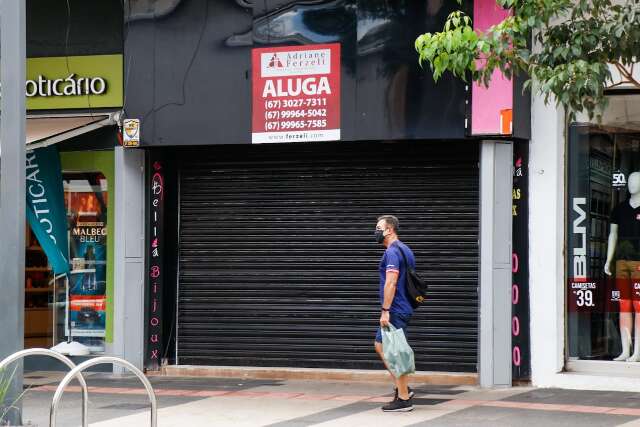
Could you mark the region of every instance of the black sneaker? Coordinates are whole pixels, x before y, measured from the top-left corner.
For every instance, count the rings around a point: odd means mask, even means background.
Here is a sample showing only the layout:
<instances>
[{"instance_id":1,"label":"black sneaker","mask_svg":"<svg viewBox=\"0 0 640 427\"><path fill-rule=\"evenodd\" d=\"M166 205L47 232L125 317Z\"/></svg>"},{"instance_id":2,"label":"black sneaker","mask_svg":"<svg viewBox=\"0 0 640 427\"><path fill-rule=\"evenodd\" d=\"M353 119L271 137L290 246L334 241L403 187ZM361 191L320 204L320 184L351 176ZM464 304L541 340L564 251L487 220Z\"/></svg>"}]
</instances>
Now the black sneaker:
<instances>
[{"instance_id":1,"label":"black sneaker","mask_svg":"<svg viewBox=\"0 0 640 427\"><path fill-rule=\"evenodd\" d=\"M413 410L412 399L404 400L399 398L382 407L383 412L408 412Z\"/></svg>"},{"instance_id":2,"label":"black sneaker","mask_svg":"<svg viewBox=\"0 0 640 427\"><path fill-rule=\"evenodd\" d=\"M415 394L413 390L409 387L408 388L408 393L409 399L411 399L413 398ZM394 390L394 400L397 400L399 396L398 395L398 390L396 387Z\"/></svg>"}]
</instances>

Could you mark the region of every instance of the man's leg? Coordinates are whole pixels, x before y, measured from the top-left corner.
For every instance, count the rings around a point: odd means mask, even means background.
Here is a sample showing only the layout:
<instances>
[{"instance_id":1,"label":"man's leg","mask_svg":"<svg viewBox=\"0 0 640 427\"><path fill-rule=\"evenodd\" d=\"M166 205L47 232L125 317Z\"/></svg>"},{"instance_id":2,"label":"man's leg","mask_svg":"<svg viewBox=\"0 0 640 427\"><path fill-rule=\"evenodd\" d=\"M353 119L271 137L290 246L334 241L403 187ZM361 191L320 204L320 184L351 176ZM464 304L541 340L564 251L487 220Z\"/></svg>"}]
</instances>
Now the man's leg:
<instances>
[{"instance_id":1,"label":"man's leg","mask_svg":"<svg viewBox=\"0 0 640 427\"><path fill-rule=\"evenodd\" d=\"M398 389L398 394L399 398L405 400L409 399L408 385L409 381L409 375L403 375L396 380L396 384Z\"/></svg>"}]
</instances>

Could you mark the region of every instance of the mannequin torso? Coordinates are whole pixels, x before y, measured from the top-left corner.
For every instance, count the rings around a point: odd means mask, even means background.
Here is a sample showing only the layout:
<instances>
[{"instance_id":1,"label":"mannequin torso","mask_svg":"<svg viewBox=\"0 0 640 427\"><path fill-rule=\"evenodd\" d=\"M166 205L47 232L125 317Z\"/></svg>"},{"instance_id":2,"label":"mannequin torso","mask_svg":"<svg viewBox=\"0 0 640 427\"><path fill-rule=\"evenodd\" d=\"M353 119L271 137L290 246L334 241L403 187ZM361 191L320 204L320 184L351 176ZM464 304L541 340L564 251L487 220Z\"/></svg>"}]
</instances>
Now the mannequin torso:
<instances>
[{"instance_id":1,"label":"mannequin torso","mask_svg":"<svg viewBox=\"0 0 640 427\"><path fill-rule=\"evenodd\" d=\"M607 257L604 270L607 275L612 275L611 268L612 261L617 257L616 272L616 288L621 292L619 325L622 350L621 354L612 360L619 361L636 362L640 361L640 306L634 301L632 310L631 296L629 292L640 262L640 172L635 172L629 175L628 184L629 198L615 207L611 215L611 221L607 252ZM632 339L631 330L635 330L635 334L633 354L630 356ZM634 324L632 311L635 311L635 328Z\"/></svg>"},{"instance_id":2,"label":"mannequin torso","mask_svg":"<svg viewBox=\"0 0 640 427\"><path fill-rule=\"evenodd\" d=\"M634 172L629 175L628 184L629 198L615 207L611 216L611 226L609 238L609 244L605 271L610 275L610 270L609 266L612 261L615 253L618 259L640 259L640 172ZM619 250L626 248L626 250Z\"/></svg>"}]
</instances>

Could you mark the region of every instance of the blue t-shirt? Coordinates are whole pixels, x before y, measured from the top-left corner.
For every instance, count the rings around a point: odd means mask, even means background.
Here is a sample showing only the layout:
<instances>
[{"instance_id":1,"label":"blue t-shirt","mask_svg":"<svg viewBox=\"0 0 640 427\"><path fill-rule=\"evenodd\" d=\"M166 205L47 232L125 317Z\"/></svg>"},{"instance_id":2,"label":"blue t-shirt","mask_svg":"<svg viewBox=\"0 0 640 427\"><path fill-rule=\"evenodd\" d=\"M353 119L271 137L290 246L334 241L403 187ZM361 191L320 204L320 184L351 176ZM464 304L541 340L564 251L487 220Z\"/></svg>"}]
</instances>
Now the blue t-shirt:
<instances>
[{"instance_id":1,"label":"blue t-shirt","mask_svg":"<svg viewBox=\"0 0 640 427\"><path fill-rule=\"evenodd\" d=\"M385 251L380 262L379 268L380 276L380 304L384 305L384 288L386 280L386 271L395 271L399 272L399 276L394 299L390 308L390 312L410 315L414 312L408 297L406 287L406 268L399 248L401 248L410 266L415 268L415 260L414 255L410 248L399 240L397 240L388 247Z\"/></svg>"}]
</instances>

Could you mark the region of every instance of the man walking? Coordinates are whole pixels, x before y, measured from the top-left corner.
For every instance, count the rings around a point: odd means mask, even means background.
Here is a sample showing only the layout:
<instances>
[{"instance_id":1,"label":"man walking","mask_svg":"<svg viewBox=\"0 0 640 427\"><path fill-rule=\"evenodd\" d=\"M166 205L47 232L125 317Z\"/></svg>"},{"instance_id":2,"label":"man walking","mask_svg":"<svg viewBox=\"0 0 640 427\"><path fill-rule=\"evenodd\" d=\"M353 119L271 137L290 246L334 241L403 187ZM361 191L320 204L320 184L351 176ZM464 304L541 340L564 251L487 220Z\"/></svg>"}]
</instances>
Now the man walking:
<instances>
[{"instance_id":1,"label":"man walking","mask_svg":"<svg viewBox=\"0 0 640 427\"><path fill-rule=\"evenodd\" d=\"M379 265L380 279L380 300L381 306L380 325L375 340L375 348L386 367L382 344L382 328L387 327L390 323L397 329L402 329L406 335L406 330L413 313L413 309L407 294L406 283L406 277L407 267L404 263L402 253L406 258L406 262L415 268L415 260L414 255L410 248L398 239L399 221L397 217L390 215L385 215L378 218L375 233L377 243L382 243L386 248ZM412 401L413 393L408 386L408 374L397 378L389 371L396 387L394 400L381 409L386 412L405 412L413 410Z\"/></svg>"}]
</instances>

